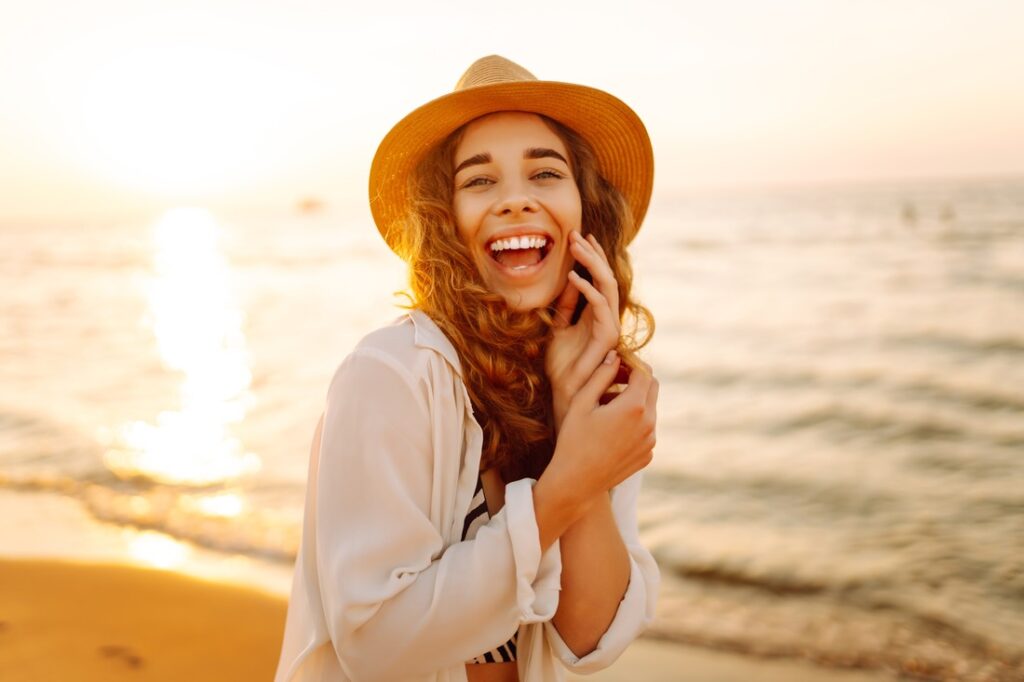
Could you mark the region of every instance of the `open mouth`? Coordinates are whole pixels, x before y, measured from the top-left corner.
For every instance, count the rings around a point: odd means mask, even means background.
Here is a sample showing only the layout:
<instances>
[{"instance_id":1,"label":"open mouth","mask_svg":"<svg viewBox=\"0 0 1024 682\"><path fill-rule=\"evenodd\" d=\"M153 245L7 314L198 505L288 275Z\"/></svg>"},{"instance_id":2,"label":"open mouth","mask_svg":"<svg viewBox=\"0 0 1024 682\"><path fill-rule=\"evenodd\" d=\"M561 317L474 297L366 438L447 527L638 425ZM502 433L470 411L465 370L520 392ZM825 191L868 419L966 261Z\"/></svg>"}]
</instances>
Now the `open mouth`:
<instances>
[{"instance_id":1,"label":"open mouth","mask_svg":"<svg viewBox=\"0 0 1024 682\"><path fill-rule=\"evenodd\" d=\"M553 247L553 240L543 235L524 235L520 236L498 239L488 244L487 251L494 260L505 268L513 272L525 272L539 265L545 258Z\"/></svg>"}]
</instances>

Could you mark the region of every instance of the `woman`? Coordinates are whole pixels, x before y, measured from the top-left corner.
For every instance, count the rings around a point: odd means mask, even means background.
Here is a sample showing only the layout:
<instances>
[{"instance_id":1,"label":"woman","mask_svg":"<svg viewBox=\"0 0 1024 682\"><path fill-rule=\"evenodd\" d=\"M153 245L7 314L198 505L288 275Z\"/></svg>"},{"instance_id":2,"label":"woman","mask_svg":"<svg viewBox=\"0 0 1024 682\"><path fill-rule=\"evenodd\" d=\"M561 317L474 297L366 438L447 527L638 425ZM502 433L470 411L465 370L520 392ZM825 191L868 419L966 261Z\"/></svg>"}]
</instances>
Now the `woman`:
<instances>
[{"instance_id":1,"label":"woman","mask_svg":"<svg viewBox=\"0 0 1024 682\"><path fill-rule=\"evenodd\" d=\"M312 447L302 536L276 681L319 680L562 680L566 668L585 674L610 665L653 617L659 575L655 562L637 537L636 507L641 471L652 459L658 382L632 352L648 339L654 324L647 310L630 299L631 271L625 249L643 218L651 191L653 161L646 131L634 112L609 94L583 86L541 81L510 61L492 55L473 63L453 92L420 107L397 124L381 143L371 169L370 196L374 218L387 243L410 264L410 312L363 338L335 372ZM630 334L619 329L625 312L634 323Z\"/></svg>"}]
</instances>

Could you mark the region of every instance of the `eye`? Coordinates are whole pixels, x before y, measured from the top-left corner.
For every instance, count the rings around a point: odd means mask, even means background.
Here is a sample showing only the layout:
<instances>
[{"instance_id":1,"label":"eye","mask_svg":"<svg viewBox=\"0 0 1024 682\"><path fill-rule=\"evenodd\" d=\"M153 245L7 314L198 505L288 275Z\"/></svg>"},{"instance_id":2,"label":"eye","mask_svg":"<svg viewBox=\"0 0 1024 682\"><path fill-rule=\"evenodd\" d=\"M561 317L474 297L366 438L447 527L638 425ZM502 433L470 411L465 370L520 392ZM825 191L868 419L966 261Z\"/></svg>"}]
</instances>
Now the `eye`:
<instances>
[{"instance_id":1,"label":"eye","mask_svg":"<svg viewBox=\"0 0 1024 682\"><path fill-rule=\"evenodd\" d=\"M550 179L560 179L566 176L557 171L549 169L545 169L533 175L533 179L539 179L543 180Z\"/></svg>"},{"instance_id":2,"label":"eye","mask_svg":"<svg viewBox=\"0 0 1024 682\"><path fill-rule=\"evenodd\" d=\"M461 185L462 188L465 188L477 186L482 186L488 183L493 183L493 181L488 178L484 177L475 177Z\"/></svg>"}]
</instances>

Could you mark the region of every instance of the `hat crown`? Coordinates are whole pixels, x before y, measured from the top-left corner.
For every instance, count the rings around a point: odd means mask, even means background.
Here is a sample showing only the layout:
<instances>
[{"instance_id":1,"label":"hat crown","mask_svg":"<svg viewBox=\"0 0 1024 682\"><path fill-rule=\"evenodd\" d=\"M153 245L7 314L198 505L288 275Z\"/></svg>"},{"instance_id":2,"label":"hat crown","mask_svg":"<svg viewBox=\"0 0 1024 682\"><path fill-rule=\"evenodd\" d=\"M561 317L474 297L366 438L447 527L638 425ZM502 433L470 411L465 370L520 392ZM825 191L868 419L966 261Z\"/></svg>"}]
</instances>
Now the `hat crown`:
<instances>
[{"instance_id":1,"label":"hat crown","mask_svg":"<svg viewBox=\"0 0 1024 682\"><path fill-rule=\"evenodd\" d=\"M512 61L498 55L490 55L479 59L472 64L460 78L455 87L455 92L478 86L496 83L520 81L537 81L536 77L526 69Z\"/></svg>"}]
</instances>

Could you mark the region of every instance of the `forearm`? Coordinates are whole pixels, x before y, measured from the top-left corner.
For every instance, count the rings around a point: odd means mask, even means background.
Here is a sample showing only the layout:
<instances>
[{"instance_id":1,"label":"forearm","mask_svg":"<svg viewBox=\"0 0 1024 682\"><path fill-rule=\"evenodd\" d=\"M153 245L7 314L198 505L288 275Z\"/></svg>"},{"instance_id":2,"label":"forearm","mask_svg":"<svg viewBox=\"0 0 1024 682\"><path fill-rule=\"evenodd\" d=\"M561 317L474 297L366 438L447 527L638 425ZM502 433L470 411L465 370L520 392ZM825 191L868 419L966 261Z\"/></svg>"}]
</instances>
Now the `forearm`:
<instances>
[{"instance_id":1,"label":"forearm","mask_svg":"<svg viewBox=\"0 0 1024 682\"><path fill-rule=\"evenodd\" d=\"M565 646L579 659L594 651L615 620L621 603L630 585L632 563L613 511L610 491L602 490L596 494L583 493L583 509L559 534L561 565L561 589L557 610L551 622ZM560 435L572 398L556 387L553 391L553 412L556 440ZM569 489L579 489L576 479L580 472L575 471L567 477Z\"/></svg>"},{"instance_id":2,"label":"forearm","mask_svg":"<svg viewBox=\"0 0 1024 682\"><path fill-rule=\"evenodd\" d=\"M474 538L449 545L438 558L432 558L432 550L440 545L416 540L416 535L373 533L352 542L363 542L365 550L354 552L338 551L334 533L316 545L316 556L325 557L319 580L328 633L338 650L343 651L353 679L374 681L416 678L435 670L460 663L504 640L519 624L549 622L557 608L560 571L559 555L539 556L529 527L530 487L525 479L507 484L505 507L478 530ZM382 572L373 558L374 537L395 537L405 542L391 552L393 571ZM429 519L425 518L424 536L437 539ZM351 531L352 526L336 528Z\"/></svg>"},{"instance_id":3,"label":"forearm","mask_svg":"<svg viewBox=\"0 0 1024 682\"><path fill-rule=\"evenodd\" d=\"M582 516L559 537L562 567L559 605L552 622L565 643L579 658L593 651L613 620L628 586L630 575L629 555L613 516L609 493L601 492Z\"/></svg>"}]
</instances>

